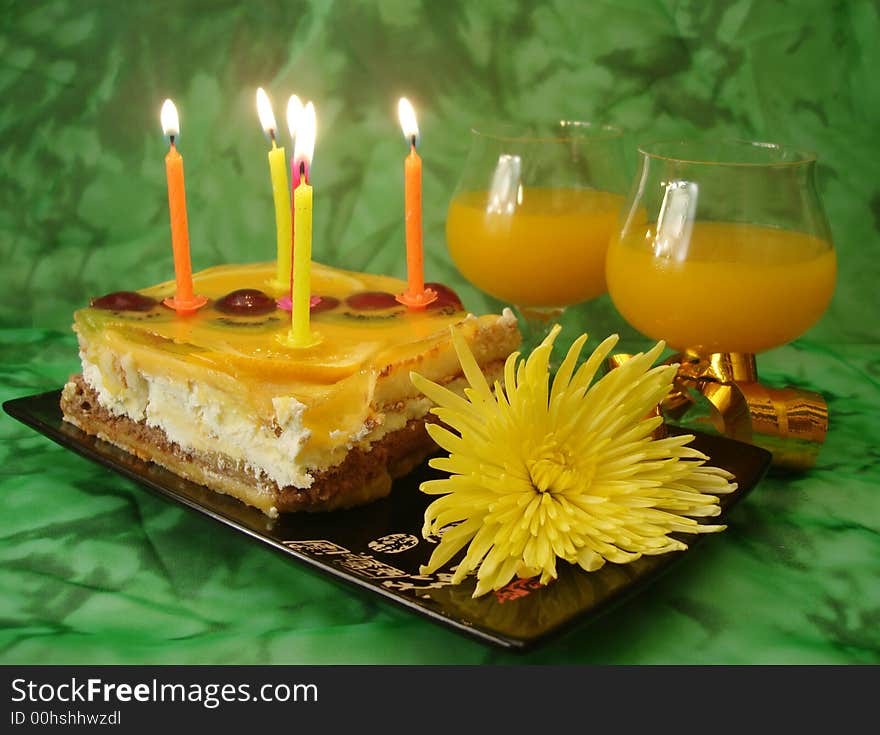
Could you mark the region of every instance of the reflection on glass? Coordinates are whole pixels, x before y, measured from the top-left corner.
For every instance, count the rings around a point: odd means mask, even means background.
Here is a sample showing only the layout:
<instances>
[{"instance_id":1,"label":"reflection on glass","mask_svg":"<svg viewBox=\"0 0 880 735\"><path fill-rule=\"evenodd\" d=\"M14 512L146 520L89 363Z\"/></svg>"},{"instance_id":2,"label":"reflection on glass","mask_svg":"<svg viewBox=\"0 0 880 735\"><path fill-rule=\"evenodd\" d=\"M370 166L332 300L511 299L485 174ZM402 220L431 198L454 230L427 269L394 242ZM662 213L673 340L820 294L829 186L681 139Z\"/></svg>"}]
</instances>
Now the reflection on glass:
<instances>
[{"instance_id":1,"label":"reflection on glass","mask_svg":"<svg viewBox=\"0 0 880 735\"><path fill-rule=\"evenodd\" d=\"M521 158L517 156L502 154L498 160L489 190L488 201L486 209L487 215L511 215L515 212L517 204L522 204L521 166Z\"/></svg>"},{"instance_id":2,"label":"reflection on glass","mask_svg":"<svg viewBox=\"0 0 880 735\"><path fill-rule=\"evenodd\" d=\"M667 258L680 262L686 260L695 219L699 187L697 183L685 181L674 181L666 184L658 218L653 248L654 256Z\"/></svg>"}]
</instances>

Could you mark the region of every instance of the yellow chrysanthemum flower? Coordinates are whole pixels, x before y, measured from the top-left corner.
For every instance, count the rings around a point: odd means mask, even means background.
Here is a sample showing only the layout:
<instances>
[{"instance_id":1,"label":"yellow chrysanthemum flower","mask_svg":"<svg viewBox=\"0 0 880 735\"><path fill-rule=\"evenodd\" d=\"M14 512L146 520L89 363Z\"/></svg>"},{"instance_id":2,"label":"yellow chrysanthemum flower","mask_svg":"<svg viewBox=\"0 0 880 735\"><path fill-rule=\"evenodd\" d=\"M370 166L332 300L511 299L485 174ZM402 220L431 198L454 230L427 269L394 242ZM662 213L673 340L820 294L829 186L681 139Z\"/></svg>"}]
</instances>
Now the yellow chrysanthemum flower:
<instances>
[{"instance_id":1,"label":"yellow chrysanthemum flower","mask_svg":"<svg viewBox=\"0 0 880 735\"><path fill-rule=\"evenodd\" d=\"M450 456L432 459L431 466L450 474L446 478L424 482L420 490L439 497L425 510L424 536L442 536L423 573L432 573L468 547L452 578L457 583L476 570L475 597L501 588L515 576L540 576L543 584L557 577L557 557L593 572L607 561L626 563L645 555L686 549L686 545L668 534L723 531L724 526L699 523L694 518L719 515L718 495L735 490L730 473L704 464L708 457L687 445L693 435L651 438L663 419L647 415L670 391L676 365L652 366L664 348L663 343L626 361L593 384L596 373L617 342L616 335L608 338L575 370L587 334L576 339L550 386L549 357L560 328L558 324L526 361L515 352L506 362L503 387L498 381L491 389L463 338L454 334L454 345L469 385L463 397L414 373L410 376L417 388L438 405L431 410L446 425L428 424L428 432Z\"/></svg>"}]
</instances>

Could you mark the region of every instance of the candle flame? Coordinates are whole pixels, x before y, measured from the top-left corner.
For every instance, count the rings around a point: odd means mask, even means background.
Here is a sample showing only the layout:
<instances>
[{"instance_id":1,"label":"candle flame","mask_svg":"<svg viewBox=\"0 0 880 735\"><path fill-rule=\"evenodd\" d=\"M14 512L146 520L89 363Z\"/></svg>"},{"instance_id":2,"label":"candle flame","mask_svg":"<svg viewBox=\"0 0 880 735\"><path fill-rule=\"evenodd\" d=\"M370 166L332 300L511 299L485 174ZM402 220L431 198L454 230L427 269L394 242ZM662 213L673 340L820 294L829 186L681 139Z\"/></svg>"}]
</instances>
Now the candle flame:
<instances>
[{"instance_id":1,"label":"candle flame","mask_svg":"<svg viewBox=\"0 0 880 735\"><path fill-rule=\"evenodd\" d=\"M170 99L166 99L163 104L161 109L160 118L164 136L178 136L180 127L178 113L174 104Z\"/></svg>"},{"instance_id":2,"label":"candle flame","mask_svg":"<svg viewBox=\"0 0 880 735\"><path fill-rule=\"evenodd\" d=\"M262 126L265 133L273 138L277 129L276 122L272 106L267 94L262 87L258 87L256 94L256 100L258 115Z\"/></svg>"},{"instance_id":3,"label":"candle flame","mask_svg":"<svg viewBox=\"0 0 880 735\"><path fill-rule=\"evenodd\" d=\"M303 106L298 96L294 94L289 99L287 107L287 121L290 134L292 140L296 139L297 126L299 118L303 111Z\"/></svg>"},{"instance_id":4,"label":"candle flame","mask_svg":"<svg viewBox=\"0 0 880 735\"><path fill-rule=\"evenodd\" d=\"M398 111L400 122L404 136L408 143L415 145L419 139L419 131L414 109L409 101L405 98L400 98L398 106Z\"/></svg>"},{"instance_id":5,"label":"candle flame","mask_svg":"<svg viewBox=\"0 0 880 735\"><path fill-rule=\"evenodd\" d=\"M311 164L314 152L316 133L316 119L314 105L310 100L297 117L295 128L296 136L294 152L294 161L297 166L304 164L308 168Z\"/></svg>"}]
</instances>

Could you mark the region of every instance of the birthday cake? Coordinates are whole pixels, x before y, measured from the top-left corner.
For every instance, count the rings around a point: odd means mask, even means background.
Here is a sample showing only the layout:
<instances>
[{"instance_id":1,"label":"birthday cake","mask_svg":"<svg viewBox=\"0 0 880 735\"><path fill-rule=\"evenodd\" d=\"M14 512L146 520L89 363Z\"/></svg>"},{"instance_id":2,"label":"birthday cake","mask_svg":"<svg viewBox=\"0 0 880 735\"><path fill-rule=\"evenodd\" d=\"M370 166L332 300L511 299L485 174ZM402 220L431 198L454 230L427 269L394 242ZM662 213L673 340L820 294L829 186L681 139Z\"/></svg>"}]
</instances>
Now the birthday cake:
<instances>
[{"instance_id":1,"label":"birthday cake","mask_svg":"<svg viewBox=\"0 0 880 735\"><path fill-rule=\"evenodd\" d=\"M440 298L421 311L407 309L394 299L407 285L394 278L340 270L312 263L312 293L321 298L311 309L311 327L321 341L309 348L290 348L284 338L290 328L290 318L264 290L274 274L274 263L212 267L193 276L194 291L209 298L207 305L192 315L182 317L161 302L175 292L173 281L139 291L107 294L74 314L74 328L79 340L82 373L72 377L63 390L61 404L66 421L141 458L156 463L185 478L234 497L274 517L278 512L330 510L362 504L390 493L392 480L410 471L436 448L424 428L431 402L411 385L411 370L455 390L466 385L451 340L451 329L463 335L489 380L501 375L504 360L521 341L513 314L475 316L466 312L453 291L433 283Z\"/></svg>"}]
</instances>

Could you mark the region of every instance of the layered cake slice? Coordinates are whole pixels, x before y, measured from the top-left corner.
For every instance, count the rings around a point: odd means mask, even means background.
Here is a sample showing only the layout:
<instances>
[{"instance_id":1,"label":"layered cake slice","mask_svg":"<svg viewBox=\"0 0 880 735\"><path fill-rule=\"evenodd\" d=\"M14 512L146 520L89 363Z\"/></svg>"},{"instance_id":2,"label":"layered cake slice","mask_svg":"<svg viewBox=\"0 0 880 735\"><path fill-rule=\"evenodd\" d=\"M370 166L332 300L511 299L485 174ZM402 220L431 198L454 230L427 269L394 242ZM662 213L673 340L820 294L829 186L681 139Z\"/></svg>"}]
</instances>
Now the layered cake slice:
<instances>
[{"instance_id":1,"label":"layered cake slice","mask_svg":"<svg viewBox=\"0 0 880 735\"><path fill-rule=\"evenodd\" d=\"M263 290L274 273L274 263L214 267L194 275L195 291L211 299L206 307L186 318L161 304L174 291L173 281L140 291L109 294L74 314L74 327L79 340L82 371L64 387L61 404L65 420L87 432L216 491L234 496L273 517L277 512L327 510L358 505L389 494L392 479L410 471L436 448L423 427L431 403L410 384L410 370L455 389L465 384L451 341L450 327L463 335L489 378L501 376L504 359L519 346L520 337L513 314L475 316L464 311L454 292L434 284L441 297L423 311L407 310L393 298L407 286L397 279L312 265L312 293L321 298L311 312L312 327L322 338L318 345L305 349L290 349L278 337L288 332L290 319Z\"/></svg>"}]
</instances>

